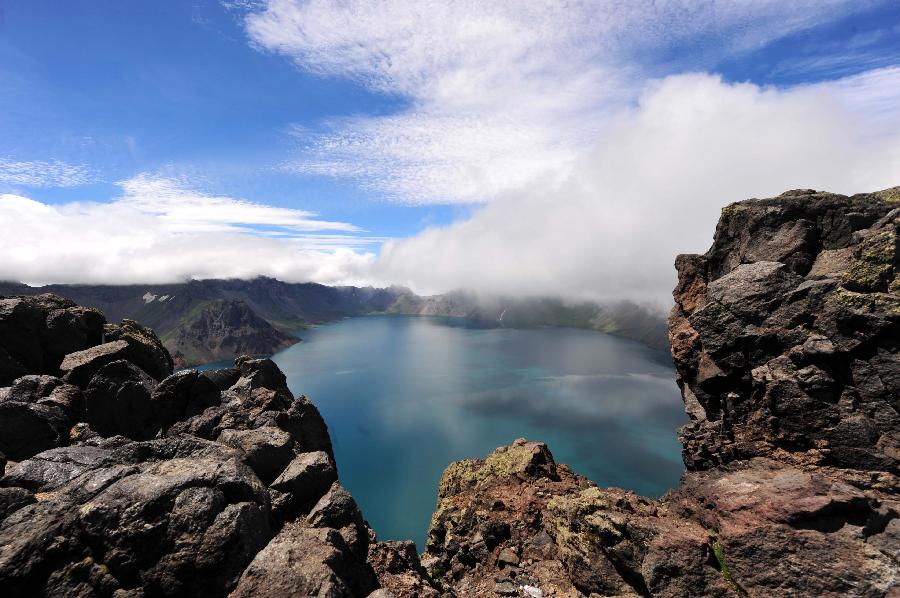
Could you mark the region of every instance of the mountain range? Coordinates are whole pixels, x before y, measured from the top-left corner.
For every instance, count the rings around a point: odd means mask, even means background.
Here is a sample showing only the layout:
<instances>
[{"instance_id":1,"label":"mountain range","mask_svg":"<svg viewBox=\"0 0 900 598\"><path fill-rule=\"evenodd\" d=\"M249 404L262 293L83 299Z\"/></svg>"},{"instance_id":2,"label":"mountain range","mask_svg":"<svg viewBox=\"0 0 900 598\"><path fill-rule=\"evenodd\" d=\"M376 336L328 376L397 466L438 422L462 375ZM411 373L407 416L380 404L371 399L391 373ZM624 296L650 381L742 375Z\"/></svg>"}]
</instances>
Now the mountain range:
<instances>
[{"instance_id":1,"label":"mountain range","mask_svg":"<svg viewBox=\"0 0 900 598\"><path fill-rule=\"evenodd\" d=\"M271 278L259 277L251 280L192 280L187 282L155 285L49 285L36 287L14 282L0 282L0 295L30 295L52 293L104 312L110 320L134 319L153 329L171 353L177 365L183 366L226 360L244 354L266 356L299 341L298 332L308 327L348 317L375 314L420 315L465 318L485 326L523 328L547 326L561 326L591 329L636 340L654 348L665 350L667 346L665 313L629 302L599 303L585 301L575 302L549 297L533 298L486 296L464 291L422 297L403 287L395 286L384 288L341 286L332 287L313 283L287 283Z\"/></svg>"}]
</instances>

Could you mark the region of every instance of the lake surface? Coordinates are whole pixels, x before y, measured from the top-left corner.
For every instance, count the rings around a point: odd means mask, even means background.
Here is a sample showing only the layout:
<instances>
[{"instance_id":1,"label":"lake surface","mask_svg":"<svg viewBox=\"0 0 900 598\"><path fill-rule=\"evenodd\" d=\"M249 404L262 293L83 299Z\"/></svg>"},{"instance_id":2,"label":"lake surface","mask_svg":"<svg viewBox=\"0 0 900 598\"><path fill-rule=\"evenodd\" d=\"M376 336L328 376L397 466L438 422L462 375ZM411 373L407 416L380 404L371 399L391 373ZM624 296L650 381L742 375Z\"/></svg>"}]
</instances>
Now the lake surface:
<instances>
[{"instance_id":1,"label":"lake surface","mask_svg":"<svg viewBox=\"0 0 900 598\"><path fill-rule=\"evenodd\" d=\"M481 456L520 437L547 442L558 463L566 463L601 486L618 486L656 497L676 484L683 469L675 429L686 421L669 355L634 342L591 331L552 328L527 330L481 328L456 319L394 316L357 317L303 331L303 341L272 357L286 375L292 392L306 395L317 405L329 427L342 483L351 491L380 539L414 539L422 551L441 473L451 461Z\"/></svg>"}]
</instances>

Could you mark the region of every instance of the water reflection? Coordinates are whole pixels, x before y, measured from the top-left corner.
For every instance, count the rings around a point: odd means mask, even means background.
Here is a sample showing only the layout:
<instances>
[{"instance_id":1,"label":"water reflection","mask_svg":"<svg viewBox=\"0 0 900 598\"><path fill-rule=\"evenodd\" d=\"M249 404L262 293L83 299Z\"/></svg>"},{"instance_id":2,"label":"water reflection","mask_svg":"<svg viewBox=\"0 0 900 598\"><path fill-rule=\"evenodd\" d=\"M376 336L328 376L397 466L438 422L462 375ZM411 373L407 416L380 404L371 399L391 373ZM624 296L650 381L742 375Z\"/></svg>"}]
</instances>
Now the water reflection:
<instances>
[{"instance_id":1,"label":"water reflection","mask_svg":"<svg viewBox=\"0 0 900 598\"><path fill-rule=\"evenodd\" d=\"M444 467L453 460L480 456L521 436L547 441L556 458L602 485L617 485L655 496L675 484L682 470L675 430L686 421L668 356L633 342L593 332L561 329L519 330L468 327L456 320L386 316L351 319L304 332L305 341L276 355L274 359L285 372L292 392L306 394L317 404L329 426L343 483L350 489L381 538L414 538L421 548L436 496L437 481Z\"/></svg>"}]
</instances>

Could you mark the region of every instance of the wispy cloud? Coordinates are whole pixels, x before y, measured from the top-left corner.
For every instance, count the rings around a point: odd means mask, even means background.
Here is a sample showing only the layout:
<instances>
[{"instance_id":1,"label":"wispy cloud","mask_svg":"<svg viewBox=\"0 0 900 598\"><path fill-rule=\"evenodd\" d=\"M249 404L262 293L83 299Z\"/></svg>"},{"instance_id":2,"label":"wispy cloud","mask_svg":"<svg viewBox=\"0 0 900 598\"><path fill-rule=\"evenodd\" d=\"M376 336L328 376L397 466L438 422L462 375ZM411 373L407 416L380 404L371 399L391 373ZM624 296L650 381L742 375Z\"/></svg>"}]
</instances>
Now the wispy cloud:
<instances>
[{"instance_id":1,"label":"wispy cloud","mask_svg":"<svg viewBox=\"0 0 900 598\"><path fill-rule=\"evenodd\" d=\"M21 161L0 157L0 184L43 188L60 187L74 187L95 182L97 176L95 172L87 166L70 164L56 160L50 161L35 160L31 161Z\"/></svg>"},{"instance_id":2,"label":"wispy cloud","mask_svg":"<svg viewBox=\"0 0 900 598\"><path fill-rule=\"evenodd\" d=\"M486 201L506 191L546 180L563 180L575 161L609 124L609 116L636 99L649 73L658 74L657 62L674 48L690 46L690 53L722 55L747 51L792 32L861 9L871 3L840 0L657 2L576 1L563 3L457 1L389 1L270 0L246 17L247 34L258 47L287 55L303 69L320 75L352 78L377 91L407 98L410 107L390 116L352 118L333 123L333 131L311 140L304 155L283 167L299 173L352 177L398 201L414 203Z\"/></svg>"},{"instance_id":3,"label":"wispy cloud","mask_svg":"<svg viewBox=\"0 0 900 598\"><path fill-rule=\"evenodd\" d=\"M160 283L195 278L250 277L263 274L291 281L316 281L324 283L358 283L359 273L369 268L375 256L364 249L385 239L366 236L353 224L318 220L313 212L277 207L224 196L205 194L178 181L144 174L120 183L123 195L109 203L79 202L52 205L17 195L0 195L0 252L5 256L0 269L0 279L36 282Z\"/></svg>"},{"instance_id":4,"label":"wispy cloud","mask_svg":"<svg viewBox=\"0 0 900 598\"><path fill-rule=\"evenodd\" d=\"M256 232L260 234L270 234L279 230L284 235L304 231L335 231L358 232L359 228L349 223L324 221L316 218L317 213L289 208L276 207L234 198L210 195L190 189L184 181L168 178L159 178L146 174L142 174L119 183L125 194L116 203L134 209L144 214L157 216L170 230L180 232L208 232L225 231Z\"/></svg>"}]
</instances>

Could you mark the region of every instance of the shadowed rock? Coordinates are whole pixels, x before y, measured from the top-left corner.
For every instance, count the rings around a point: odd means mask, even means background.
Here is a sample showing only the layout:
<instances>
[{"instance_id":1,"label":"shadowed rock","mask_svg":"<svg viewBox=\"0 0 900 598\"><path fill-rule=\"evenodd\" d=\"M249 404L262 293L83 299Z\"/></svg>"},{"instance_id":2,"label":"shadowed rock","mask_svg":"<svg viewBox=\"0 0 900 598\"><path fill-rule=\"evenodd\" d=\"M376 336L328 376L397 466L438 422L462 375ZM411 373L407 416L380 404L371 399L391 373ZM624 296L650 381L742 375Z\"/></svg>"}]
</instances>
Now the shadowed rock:
<instances>
[{"instance_id":1,"label":"shadowed rock","mask_svg":"<svg viewBox=\"0 0 900 598\"><path fill-rule=\"evenodd\" d=\"M129 361L119 360L108 364L99 369L85 390L85 400L87 421L94 430L105 436L121 435L134 439L142 439L154 436L159 429L154 420L155 416L151 398L157 382Z\"/></svg>"},{"instance_id":2,"label":"shadowed rock","mask_svg":"<svg viewBox=\"0 0 900 598\"><path fill-rule=\"evenodd\" d=\"M29 297L16 297L0 298L0 386L7 386L15 379L27 374L42 374L57 375L60 363L65 355L102 343L104 317L99 311L78 306L72 301L50 294Z\"/></svg>"}]
</instances>

